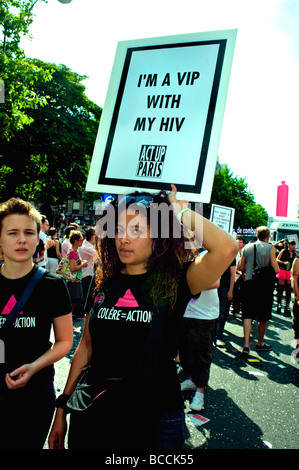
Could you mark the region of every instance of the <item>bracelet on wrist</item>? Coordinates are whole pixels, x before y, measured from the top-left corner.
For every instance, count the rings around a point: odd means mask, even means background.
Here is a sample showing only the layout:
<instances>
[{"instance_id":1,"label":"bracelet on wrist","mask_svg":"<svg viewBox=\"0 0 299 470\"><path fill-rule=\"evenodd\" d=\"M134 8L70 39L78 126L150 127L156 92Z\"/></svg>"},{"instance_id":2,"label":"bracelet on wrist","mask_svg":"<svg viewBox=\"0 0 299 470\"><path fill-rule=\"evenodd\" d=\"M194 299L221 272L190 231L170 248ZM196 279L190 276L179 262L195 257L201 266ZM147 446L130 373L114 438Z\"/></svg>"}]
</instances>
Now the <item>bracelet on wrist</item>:
<instances>
[{"instance_id":1,"label":"bracelet on wrist","mask_svg":"<svg viewBox=\"0 0 299 470\"><path fill-rule=\"evenodd\" d=\"M56 399L55 403L55 407L58 408L62 408L65 412L69 412L70 411L68 407L67 408L67 403L70 397L70 396L66 394L62 394Z\"/></svg>"},{"instance_id":2,"label":"bracelet on wrist","mask_svg":"<svg viewBox=\"0 0 299 470\"><path fill-rule=\"evenodd\" d=\"M186 211L190 211L190 208L187 208L183 209L176 215L177 219L181 224L182 222L181 220L183 215Z\"/></svg>"}]
</instances>

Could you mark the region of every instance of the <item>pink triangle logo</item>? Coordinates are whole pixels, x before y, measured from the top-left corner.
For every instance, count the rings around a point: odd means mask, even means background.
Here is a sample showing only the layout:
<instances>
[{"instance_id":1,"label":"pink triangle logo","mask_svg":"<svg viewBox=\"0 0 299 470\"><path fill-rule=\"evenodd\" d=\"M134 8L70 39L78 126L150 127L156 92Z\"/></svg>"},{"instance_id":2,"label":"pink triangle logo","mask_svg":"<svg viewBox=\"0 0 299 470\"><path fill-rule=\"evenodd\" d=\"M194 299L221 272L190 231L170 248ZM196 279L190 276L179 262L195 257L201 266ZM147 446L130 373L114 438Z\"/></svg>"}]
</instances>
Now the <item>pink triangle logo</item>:
<instances>
[{"instance_id":1,"label":"pink triangle logo","mask_svg":"<svg viewBox=\"0 0 299 470\"><path fill-rule=\"evenodd\" d=\"M2 312L3 315L9 315L16 304L17 302L14 296L12 295L11 297L4 308ZM21 314L23 314L22 310L20 313Z\"/></svg>"},{"instance_id":2,"label":"pink triangle logo","mask_svg":"<svg viewBox=\"0 0 299 470\"><path fill-rule=\"evenodd\" d=\"M125 293L123 297L118 299L117 304L116 302L115 306L122 307L139 307L139 306L137 302L130 289L128 289Z\"/></svg>"}]
</instances>

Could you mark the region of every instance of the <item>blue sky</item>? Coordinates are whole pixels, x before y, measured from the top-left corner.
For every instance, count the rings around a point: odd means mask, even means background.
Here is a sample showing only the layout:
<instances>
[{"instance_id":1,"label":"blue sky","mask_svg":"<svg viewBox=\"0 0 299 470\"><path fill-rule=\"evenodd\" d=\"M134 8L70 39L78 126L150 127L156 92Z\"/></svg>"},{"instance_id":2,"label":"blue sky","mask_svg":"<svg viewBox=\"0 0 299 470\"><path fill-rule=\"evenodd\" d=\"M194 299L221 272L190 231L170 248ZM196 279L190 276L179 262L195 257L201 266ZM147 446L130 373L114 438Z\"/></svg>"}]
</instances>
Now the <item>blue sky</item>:
<instances>
[{"instance_id":1,"label":"blue sky","mask_svg":"<svg viewBox=\"0 0 299 470\"><path fill-rule=\"evenodd\" d=\"M299 199L298 117L299 113L299 0L253 0L249 3L238 0L187 0L183 2L176 0L152 0L146 3L135 0L103 2L99 0L74 0L69 4L62 4L55 0L48 0L48 4L38 4L34 7L35 19L31 29L32 41L24 40L22 44L27 56L59 64L63 63L78 73L90 77L85 82L87 95L95 102L103 107L116 48L117 41L150 37L238 28L238 32L219 150L219 163L226 163L236 176L244 177L257 202L263 205L271 216L275 216L277 186L284 180L289 186L289 218L297 218Z\"/></svg>"}]
</instances>

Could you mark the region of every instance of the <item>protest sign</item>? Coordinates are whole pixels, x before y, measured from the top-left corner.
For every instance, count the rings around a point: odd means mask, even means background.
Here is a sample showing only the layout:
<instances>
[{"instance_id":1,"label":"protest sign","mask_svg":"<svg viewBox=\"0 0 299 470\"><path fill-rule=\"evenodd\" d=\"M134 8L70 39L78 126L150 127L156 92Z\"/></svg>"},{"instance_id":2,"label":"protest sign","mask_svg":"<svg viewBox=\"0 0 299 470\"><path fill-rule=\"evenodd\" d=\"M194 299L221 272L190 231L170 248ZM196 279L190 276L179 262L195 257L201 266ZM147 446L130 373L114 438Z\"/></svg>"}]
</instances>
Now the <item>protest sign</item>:
<instances>
[{"instance_id":1,"label":"protest sign","mask_svg":"<svg viewBox=\"0 0 299 470\"><path fill-rule=\"evenodd\" d=\"M196 202L209 202L213 182L230 73L236 35L236 30L221 31L119 42L95 146L86 188L87 191L123 194L138 188L152 192L162 189L169 190L171 182L177 185L180 198Z\"/></svg>"},{"instance_id":2,"label":"protest sign","mask_svg":"<svg viewBox=\"0 0 299 470\"><path fill-rule=\"evenodd\" d=\"M211 210L210 221L211 221L224 230L231 234L233 233L233 228L235 209L230 207L221 206L221 205L212 204Z\"/></svg>"}]
</instances>

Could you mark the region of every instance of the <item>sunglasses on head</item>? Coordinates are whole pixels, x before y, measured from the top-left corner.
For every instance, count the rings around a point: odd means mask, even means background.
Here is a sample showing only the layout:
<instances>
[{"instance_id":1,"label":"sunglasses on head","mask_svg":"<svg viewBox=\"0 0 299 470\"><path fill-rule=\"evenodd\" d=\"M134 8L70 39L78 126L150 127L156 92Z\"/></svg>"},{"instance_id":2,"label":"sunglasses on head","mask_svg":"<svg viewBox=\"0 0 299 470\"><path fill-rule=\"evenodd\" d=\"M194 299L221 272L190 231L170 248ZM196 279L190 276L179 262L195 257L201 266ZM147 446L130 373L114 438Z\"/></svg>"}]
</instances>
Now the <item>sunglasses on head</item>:
<instances>
[{"instance_id":1,"label":"sunglasses on head","mask_svg":"<svg viewBox=\"0 0 299 470\"><path fill-rule=\"evenodd\" d=\"M135 197L133 196L127 195L120 199L119 203L118 201L118 206L119 206L124 203L128 205L131 201L135 201L137 205L141 205L147 208L148 208L153 201L153 198L150 196L139 196Z\"/></svg>"}]
</instances>

